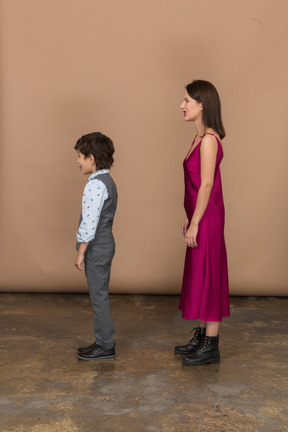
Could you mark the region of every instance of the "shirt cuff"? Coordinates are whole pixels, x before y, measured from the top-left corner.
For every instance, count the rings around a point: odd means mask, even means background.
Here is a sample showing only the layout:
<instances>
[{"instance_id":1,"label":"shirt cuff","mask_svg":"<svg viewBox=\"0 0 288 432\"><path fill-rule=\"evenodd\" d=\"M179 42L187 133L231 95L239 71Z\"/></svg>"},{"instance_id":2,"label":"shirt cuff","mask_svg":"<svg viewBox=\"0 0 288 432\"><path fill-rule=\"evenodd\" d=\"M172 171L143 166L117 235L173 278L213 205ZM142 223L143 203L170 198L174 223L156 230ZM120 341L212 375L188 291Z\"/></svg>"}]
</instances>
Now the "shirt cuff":
<instances>
[{"instance_id":1,"label":"shirt cuff","mask_svg":"<svg viewBox=\"0 0 288 432\"><path fill-rule=\"evenodd\" d=\"M77 242L80 243L87 243L93 240L95 236L93 235L89 236L84 238L82 237L77 233Z\"/></svg>"}]
</instances>

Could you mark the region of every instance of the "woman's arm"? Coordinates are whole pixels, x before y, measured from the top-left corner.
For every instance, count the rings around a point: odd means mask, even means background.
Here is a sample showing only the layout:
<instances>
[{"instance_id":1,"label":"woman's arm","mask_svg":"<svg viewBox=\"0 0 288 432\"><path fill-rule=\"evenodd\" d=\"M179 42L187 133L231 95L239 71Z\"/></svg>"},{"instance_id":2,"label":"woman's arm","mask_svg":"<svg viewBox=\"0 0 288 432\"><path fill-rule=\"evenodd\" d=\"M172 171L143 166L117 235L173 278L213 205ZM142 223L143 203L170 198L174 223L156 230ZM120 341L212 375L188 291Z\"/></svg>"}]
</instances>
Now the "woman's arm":
<instances>
[{"instance_id":1,"label":"woman's arm","mask_svg":"<svg viewBox=\"0 0 288 432\"><path fill-rule=\"evenodd\" d=\"M185 234L186 234L189 223L189 221L187 217L186 215L186 217L182 224L181 229L182 234L185 239Z\"/></svg>"},{"instance_id":2,"label":"woman's arm","mask_svg":"<svg viewBox=\"0 0 288 432\"><path fill-rule=\"evenodd\" d=\"M200 149L201 167L201 184L198 193L196 205L194 213L191 221L190 226L185 235L185 242L187 246L194 247L198 246L196 240L200 221L205 211L208 204L211 192L213 186L216 162L218 148L217 141L215 137L211 135L207 135L203 137Z\"/></svg>"}]
</instances>

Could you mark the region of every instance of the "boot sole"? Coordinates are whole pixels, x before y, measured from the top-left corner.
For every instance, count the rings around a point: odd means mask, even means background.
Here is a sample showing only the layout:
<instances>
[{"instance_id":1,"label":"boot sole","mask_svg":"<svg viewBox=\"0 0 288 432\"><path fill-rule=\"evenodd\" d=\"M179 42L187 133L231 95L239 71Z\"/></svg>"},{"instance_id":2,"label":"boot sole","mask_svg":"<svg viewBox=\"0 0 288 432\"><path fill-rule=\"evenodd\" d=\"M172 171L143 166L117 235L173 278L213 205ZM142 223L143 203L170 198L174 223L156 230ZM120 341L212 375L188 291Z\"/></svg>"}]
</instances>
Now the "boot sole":
<instances>
[{"instance_id":1,"label":"boot sole","mask_svg":"<svg viewBox=\"0 0 288 432\"><path fill-rule=\"evenodd\" d=\"M185 361L185 359L182 360L182 364L186 366L198 366L208 364L212 364L219 363L220 361L220 356L212 359L210 359L199 361Z\"/></svg>"}]
</instances>

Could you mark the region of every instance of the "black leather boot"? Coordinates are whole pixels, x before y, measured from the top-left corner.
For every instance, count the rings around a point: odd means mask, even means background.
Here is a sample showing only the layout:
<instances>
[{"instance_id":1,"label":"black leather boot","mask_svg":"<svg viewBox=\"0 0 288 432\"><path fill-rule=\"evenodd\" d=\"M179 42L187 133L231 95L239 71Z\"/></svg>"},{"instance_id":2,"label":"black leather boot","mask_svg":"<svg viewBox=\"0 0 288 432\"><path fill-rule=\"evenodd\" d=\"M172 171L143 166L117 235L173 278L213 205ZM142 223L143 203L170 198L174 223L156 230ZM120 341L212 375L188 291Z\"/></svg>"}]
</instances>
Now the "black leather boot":
<instances>
[{"instance_id":1,"label":"black leather boot","mask_svg":"<svg viewBox=\"0 0 288 432\"><path fill-rule=\"evenodd\" d=\"M201 341L200 345L192 352L192 354L182 359L183 365L191 366L196 365L202 365L212 363L219 363L220 359L220 354L218 346L219 342L219 336L211 337L205 336Z\"/></svg>"},{"instance_id":2,"label":"black leather boot","mask_svg":"<svg viewBox=\"0 0 288 432\"><path fill-rule=\"evenodd\" d=\"M174 353L177 354L183 355L187 355L191 354L200 343L202 338L206 335L206 328L198 327L199 328L194 328L195 332L194 337L185 345L176 346L174 349Z\"/></svg>"}]
</instances>

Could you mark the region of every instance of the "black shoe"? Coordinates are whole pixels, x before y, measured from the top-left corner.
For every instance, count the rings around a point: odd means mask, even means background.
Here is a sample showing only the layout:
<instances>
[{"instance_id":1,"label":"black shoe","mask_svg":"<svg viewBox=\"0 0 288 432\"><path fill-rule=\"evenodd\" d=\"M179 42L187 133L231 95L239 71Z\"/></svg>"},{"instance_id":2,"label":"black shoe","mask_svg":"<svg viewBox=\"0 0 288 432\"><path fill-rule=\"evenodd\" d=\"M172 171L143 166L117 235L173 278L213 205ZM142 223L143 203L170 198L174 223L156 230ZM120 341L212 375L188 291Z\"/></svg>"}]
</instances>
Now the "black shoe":
<instances>
[{"instance_id":1,"label":"black shoe","mask_svg":"<svg viewBox=\"0 0 288 432\"><path fill-rule=\"evenodd\" d=\"M174 349L174 353L177 354L183 355L187 355L191 354L200 343L202 338L206 335L206 328L197 327L199 328L194 328L195 332L194 337L185 345L176 346Z\"/></svg>"},{"instance_id":2,"label":"black shoe","mask_svg":"<svg viewBox=\"0 0 288 432\"><path fill-rule=\"evenodd\" d=\"M192 354L187 357L184 357L182 360L183 365L191 366L196 365L201 365L213 363L219 363L220 359L220 354L218 346L219 340L219 336L213 337L207 337L203 338L199 346L195 350Z\"/></svg>"},{"instance_id":3,"label":"black shoe","mask_svg":"<svg viewBox=\"0 0 288 432\"><path fill-rule=\"evenodd\" d=\"M87 347L80 347L77 349L78 353L80 353L88 351L92 349L96 345L96 341Z\"/></svg>"},{"instance_id":4,"label":"black shoe","mask_svg":"<svg viewBox=\"0 0 288 432\"><path fill-rule=\"evenodd\" d=\"M78 358L82 360L98 360L111 359L115 359L116 356L114 347L110 349L106 349L100 346L95 344L91 349L85 352L79 353L78 354Z\"/></svg>"}]
</instances>

